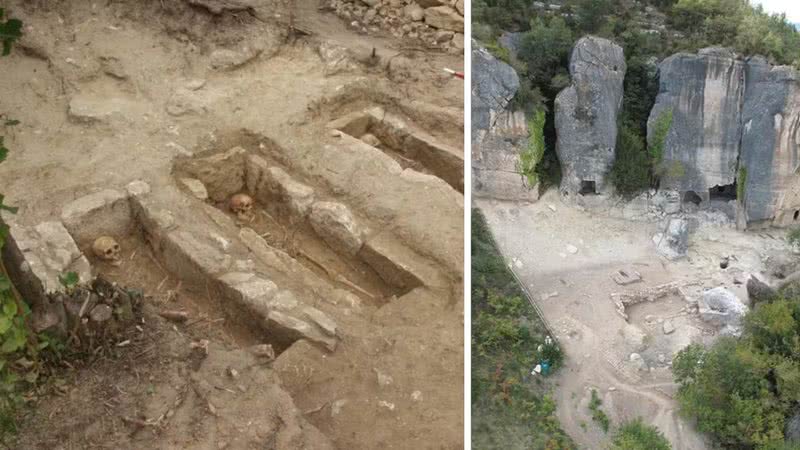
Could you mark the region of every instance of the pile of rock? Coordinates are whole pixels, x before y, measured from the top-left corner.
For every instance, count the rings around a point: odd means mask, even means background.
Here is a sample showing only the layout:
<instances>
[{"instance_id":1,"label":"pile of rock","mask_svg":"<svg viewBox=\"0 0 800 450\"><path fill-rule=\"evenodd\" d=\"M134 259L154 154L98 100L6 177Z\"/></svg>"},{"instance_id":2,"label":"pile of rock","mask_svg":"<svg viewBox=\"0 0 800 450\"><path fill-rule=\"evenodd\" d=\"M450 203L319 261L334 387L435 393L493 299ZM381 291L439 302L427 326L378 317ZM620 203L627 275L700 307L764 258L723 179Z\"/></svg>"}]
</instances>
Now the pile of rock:
<instances>
[{"instance_id":1,"label":"pile of rock","mask_svg":"<svg viewBox=\"0 0 800 450\"><path fill-rule=\"evenodd\" d=\"M330 0L330 5L339 16L363 32L377 32L384 29L399 38L418 40L430 46L450 49L455 52L464 50L464 0Z\"/></svg>"},{"instance_id":2,"label":"pile of rock","mask_svg":"<svg viewBox=\"0 0 800 450\"><path fill-rule=\"evenodd\" d=\"M37 332L46 331L72 339L73 344L85 349L90 349L105 343L119 341L126 330L136 322L136 317L141 311L143 296L141 291L124 289L98 276L91 284L69 287L60 292L50 294L47 303L33 310L31 323Z\"/></svg>"}]
</instances>

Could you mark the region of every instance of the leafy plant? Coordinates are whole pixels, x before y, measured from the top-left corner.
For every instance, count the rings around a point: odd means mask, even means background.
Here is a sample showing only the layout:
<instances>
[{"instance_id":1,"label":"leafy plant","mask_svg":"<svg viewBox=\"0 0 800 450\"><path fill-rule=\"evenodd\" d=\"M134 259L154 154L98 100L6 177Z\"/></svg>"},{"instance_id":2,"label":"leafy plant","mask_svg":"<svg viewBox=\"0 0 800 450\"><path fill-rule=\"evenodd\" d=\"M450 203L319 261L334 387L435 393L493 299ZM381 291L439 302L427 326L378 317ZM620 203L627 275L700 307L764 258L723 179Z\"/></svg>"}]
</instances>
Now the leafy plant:
<instances>
[{"instance_id":1,"label":"leafy plant","mask_svg":"<svg viewBox=\"0 0 800 450\"><path fill-rule=\"evenodd\" d=\"M622 425L614 436L610 450L671 450L671 446L668 440L664 436L656 427L643 423L640 417Z\"/></svg>"},{"instance_id":2,"label":"leafy plant","mask_svg":"<svg viewBox=\"0 0 800 450\"><path fill-rule=\"evenodd\" d=\"M747 178L747 170L744 165L740 165L736 182L737 182L737 200L742 204L744 204L745 198L745 193Z\"/></svg>"},{"instance_id":3,"label":"leafy plant","mask_svg":"<svg viewBox=\"0 0 800 450\"><path fill-rule=\"evenodd\" d=\"M602 401L599 397L596 390L592 388L591 393L591 397L589 405L589 409L592 413L592 419L600 425L604 432L608 432L610 425L610 421L608 417L605 413L600 407L602 405Z\"/></svg>"},{"instance_id":4,"label":"leafy plant","mask_svg":"<svg viewBox=\"0 0 800 450\"><path fill-rule=\"evenodd\" d=\"M652 141L648 147L648 151L651 161L651 166L655 169L656 177L666 173L667 168L663 166L664 148L667 136L672 125L673 117L673 111L669 110L661 113L655 120Z\"/></svg>"},{"instance_id":5,"label":"leafy plant","mask_svg":"<svg viewBox=\"0 0 800 450\"><path fill-rule=\"evenodd\" d=\"M26 321L29 311L28 307L19 297L0 258L0 436L15 429L14 411L23 402L18 390L19 383L25 380L13 366L26 350L36 352L37 348L31 344ZM22 23L15 18L2 21L5 16L4 10L0 9L0 39L3 45L2 55L6 56L10 53L13 42L21 36ZM0 251L8 238L9 228L0 217ZM0 164L6 159L9 151L5 146L4 137L0 135ZM17 208L4 204L4 196L0 193L0 210L16 214Z\"/></svg>"},{"instance_id":6,"label":"leafy plant","mask_svg":"<svg viewBox=\"0 0 800 450\"><path fill-rule=\"evenodd\" d=\"M6 56L10 54L13 43L22 36L22 22L17 19L8 19L3 22L5 15L4 9L0 8L0 41L2 41L2 56Z\"/></svg>"},{"instance_id":7,"label":"leafy plant","mask_svg":"<svg viewBox=\"0 0 800 450\"><path fill-rule=\"evenodd\" d=\"M546 116L544 110L538 110L532 114L532 117L528 121L528 130L529 134L528 145L525 151L520 154L520 171L526 178L529 187L532 188L538 184L537 166L541 161L544 155L545 151L544 129Z\"/></svg>"}]
</instances>

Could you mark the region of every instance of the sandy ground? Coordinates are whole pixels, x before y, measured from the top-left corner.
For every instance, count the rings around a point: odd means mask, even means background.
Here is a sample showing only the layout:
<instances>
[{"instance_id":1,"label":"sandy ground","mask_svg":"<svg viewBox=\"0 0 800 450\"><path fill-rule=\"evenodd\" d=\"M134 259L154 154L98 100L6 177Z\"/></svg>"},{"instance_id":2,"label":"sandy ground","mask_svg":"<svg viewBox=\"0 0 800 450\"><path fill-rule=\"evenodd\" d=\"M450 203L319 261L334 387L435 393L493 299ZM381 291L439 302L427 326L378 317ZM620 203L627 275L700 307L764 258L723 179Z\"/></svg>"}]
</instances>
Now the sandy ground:
<instances>
[{"instance_id":1,"label":"sandy ground","mask_svg":"<svg viewBox=\"0 0 800 450\"><path fill-rule=\"evenodd\" d=\"M156 190L175 183L172 160L226 141L219 136L253 133L268 137L293 152L286 158L320 184L326 161L320 157L327 121L377 104L398 113L446 144L461 149L463 125L400 107L400 99L463 113L463 81L445 74L442 67L463 70L463 57L382 36L358 34L334 16L320 10L316 0L302 0L292 5L297 26L313 35L295 34L288 28L287 4L275 3L276 20L263 21L243 12L214 15L181 2L155 0L101 3L85 1L11 1L5 10L25 22L24 37L11 56L0 60L4 81L0 86L0 111L4 118L19 120L19 125L2 128L10 158L0 166L0 178L7 203L20 206L19 221L27 225L58 218L62 204L104 188L122 189L132 180L143 179ZM340 448L461 448L463 436L463 389L460 382L463 371L463 294L458 290L409 297L404 304L368 305L358 318L330 311L344 330L344 341L332 356L303 345L288 353L266 382L279 379L305 418ZM155 433L147 430L131 437L119 417L166 408L174 397L154 393L174 390L175 378L183 375L184 356L166 350L131 375L130 366L139 360L124 358L67 371L69 398L83 398L76 410L58 396L40 396L33 413L23 421L16 448L176 448L163 443L191 439L191 429L207 426L205 419ZM461 208L456 201L447 218L431 216L419 200L398 195L380 205L391 208L393 224L375 223L376 227L390 225L415 248L427 247L448 274L463 261ZM153 335L154 350L187 344L184 336L175 344L169 333L212 340L212 345L236 349L256 342L234 326L216 321L216 310L204 304L204 294L180 292L185 309L204 318L200 333L159 325ZM156 267L141 268L148 260L140 255L127 270L99 268L112 279L148 289L166 276ZM247 55L255 47L261 51L235 67L214 68L216 50L224 49ZM376 381L377 368L392 374L394 383L387 389ZM244 395L240 420L259 405ZM207 448L231 448L223 437L212 437ZM343 61L332 56L330 48L346 50L350 56ZM378 407L380 400L392 401L398 409ZM173 279L166 288L181 290ZM365 200L358 207L368 209L374 206ZM238 400L225 400L235 411Z\"/></svg>"},{"instance_id":2,"label":"sandy ground","mask_svg":"<svg viewBox=\"0 0 800 450\"><path fill-rule=\"evenodd\" d=\"M726 286L743 299L748 298L743 283L752 272L764 276L764 261L771 251L789 251L779 234L741 233L732 228L702 227L691 235L688 258L670 263L657 254L651 238L658 230L658 223L633 222L590 213L562 203L556 191L551 190L536 204L517 204L484 200L477 201L487 220L505 257L535 297L567 354L566 365L555 377L558 415L564 428L582 448L602 448L610 439L591 418L588 407L592 389L596 389L613 424L640 416L663 431L675 449L707 449L707 444L688 422L678 416L669 364L674 354L689 343L710 343L718 331L684 311L685 300L677 295L628 308L629 323L616 312L610 293L634 291L671 282L682 284L688 297L697 297L705 287ZM640 272L643 281L625 286L618 285L611 277L620 269ZM630 353L639 353L644 361L642 368L630 360ZM668 320L676 327L675 333L663 333L663 322ZM728 269L720 269L719 262L723 256L732 256Z\"/></svg>"}]
</instances>

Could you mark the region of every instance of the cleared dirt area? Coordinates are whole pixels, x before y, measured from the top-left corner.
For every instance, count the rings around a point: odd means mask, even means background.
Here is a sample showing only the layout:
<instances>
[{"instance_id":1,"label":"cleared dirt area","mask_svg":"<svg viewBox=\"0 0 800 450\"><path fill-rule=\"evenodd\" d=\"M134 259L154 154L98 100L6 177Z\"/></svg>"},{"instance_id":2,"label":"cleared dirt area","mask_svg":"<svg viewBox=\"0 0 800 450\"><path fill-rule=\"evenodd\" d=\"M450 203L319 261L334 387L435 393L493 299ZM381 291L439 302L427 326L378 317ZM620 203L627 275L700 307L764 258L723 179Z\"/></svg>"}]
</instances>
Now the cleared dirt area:
<instances>
[{"instance_id":1,"label":"cleared dirt area","mask_svg":"<svg viewBox=\"0 0 800 450\"><path fill-rule=\"evenodd\" d=\"M534 205L481 200L476 203L484 213L504 256L530 290L556 334L567 356L565 366L554 377L558 413L562 426L581 448L605 448L610 438L593 420L589 408L592 389L597 391L612 424L640 416L660 429L676 449L703 449L708 445L703 436L678 415L670 366L673 355L691 342L709 344L721 330L700 321L692 306L705 289L724 285L743 299L748 298L744 284L751 273L764 278L770 255L790 251L785 241L773 233L739 232L732 228L706 225L692 231L688 258L671 262L659 256L651 237L661 229L658 223L628 221L590 212L561 202L557 192L549 191ZM625 308L626 320L616 306L611 294L624 293L637 295L654 290L666 293ZM719 264L723 259L731 261L723 270ZM642 280L628 282L639 274ZM621 271L629 276L624 279L619 277Z\"/></svg>"},{"instance_id":2,"label":"cleared dirt area","mask_svg":"<svg viewBox=\"0 0 800 450\"><path fill-rule=\"evenodd\" d=\"M11 231L61 219L96 274L145 294L144 318L122 336L112 352L91 356L59 371L57 385L48 385L35 394L21 417L19 433L7 447L24 449L79 448L307 448L461 448L463 444L463 196L456 181L463 172L463 82L442 69L464 70L462 53L353 29L315 1L279 2L262 9L208 9L205 1L148 1L11 1L5 10L25 23L24 37L2 62L4 81L0 87L0 114L21 124L2 130L10 154L0 171L6 202L20 207ZM392 126L375 132L381 142L368 142L335 125L337 120L377 108L393 118ZM108 233L121 247L119 263L111 264L91 254L93 239ZM230 206L233 194L246 194L254 200L250 216L240 218ZM189 318L174 323L159 316L166 311L184 311ZM420 163L398 164L398 157ZM261 351L271 344L274 357Z\"/></svg>"}]
</instances>

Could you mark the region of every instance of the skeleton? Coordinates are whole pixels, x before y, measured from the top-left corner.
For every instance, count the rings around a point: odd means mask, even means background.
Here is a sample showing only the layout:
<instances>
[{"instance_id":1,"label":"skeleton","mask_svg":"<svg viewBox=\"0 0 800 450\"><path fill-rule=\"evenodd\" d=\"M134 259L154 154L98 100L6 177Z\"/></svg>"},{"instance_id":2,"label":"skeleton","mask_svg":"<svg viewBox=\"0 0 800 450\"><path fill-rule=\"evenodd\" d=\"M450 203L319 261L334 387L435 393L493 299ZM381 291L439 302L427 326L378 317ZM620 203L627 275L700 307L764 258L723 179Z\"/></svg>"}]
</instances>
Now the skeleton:
<instances>
[{"instance_id":1,"label":"skeleton","mask_svg":"<svg viewBox=\"0 0 800 450\"><path fill-rule=\"evenodd\" d=\"M121 248L118 242L114 238L107 236L101 236L95 240L92 249L95 255L101 259L109 262L114 265L119 265L121 256Z\"/></svg>"},{"instance_id":2,"label":"skeleton","mask_svg":"<svg viewBox=\"0 0 800 450\"><path fill-rule=\"evenodd\" d=\"M253 209L254 201L249 195L240 193L232 196L230 200L230 208L237 216L241 220L253 221L254 217Z\"/></svg>"}]
</instances>

